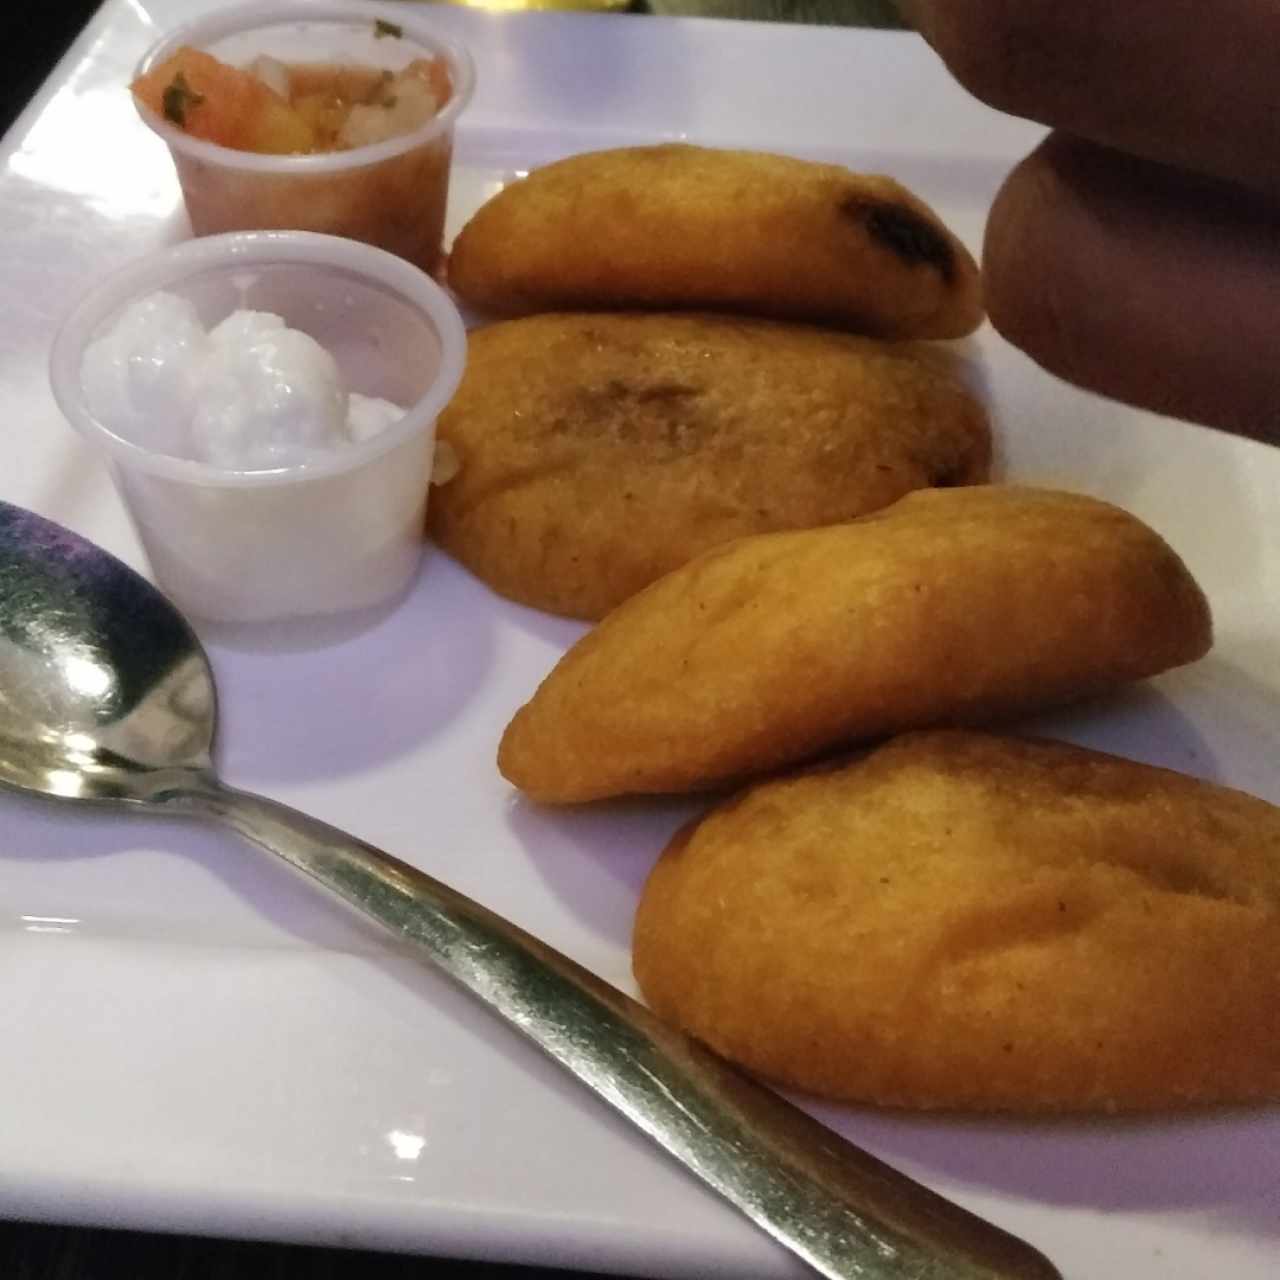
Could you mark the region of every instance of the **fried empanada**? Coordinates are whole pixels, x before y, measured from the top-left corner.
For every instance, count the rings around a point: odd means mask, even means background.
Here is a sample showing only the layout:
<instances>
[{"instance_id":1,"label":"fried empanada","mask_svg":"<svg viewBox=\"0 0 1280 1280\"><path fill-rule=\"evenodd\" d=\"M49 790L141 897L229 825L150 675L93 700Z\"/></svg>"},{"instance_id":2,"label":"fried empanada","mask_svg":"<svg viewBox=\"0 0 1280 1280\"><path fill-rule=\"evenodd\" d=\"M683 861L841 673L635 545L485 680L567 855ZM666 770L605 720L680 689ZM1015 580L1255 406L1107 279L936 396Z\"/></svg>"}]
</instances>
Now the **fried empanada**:
<instances>
[{"instance_id":1,"label":"fried empanada","mask_svg":"<svg viewBox=\"0 0 1280 1280\"><path fill-rule=\"evenodd\" d=\"M537 800L566 803L634 793L676 792L707 788L807 759L828 748L915 728L978 723L1103 692L1203 656L1212 642L1209 606L1188 570L1169 546L1139 519L1107 503L1075 494L1015 487L975 486L915 491L884 510L841 526L754 536L706 553L628 600L570 649L508 726L497 757L502 774Z\"/></svg>"},{"instance_id":2,"label":"fried empanada","mask_svg":"<svg viewBox=\"0 0 1280 1280\"><path fill-rule=\"evenodd\" d=\"M1164 770L1065 745L957 731L909 734L842 768L764 783L718 807L674 838L644 888L635 924L633 967L653 1009L733 1060L778 1083L837 1099L906 1107L1030 1111L1113 1111L1280 1098L1280 810L1259 799Z\"/></svg>"},{"instance_id":3,"label":"fried empanada","mask_svg":"<svg viewBox=\"0 0 1280 1280\"><path fill-rule=\"evenodd\" d=\"M508 186L478 210L456 238L449 261L449 284L468 303L505 313L579 309L684 308L742 312L829 325L885 338L953 338L975 330L983 316L979 271L971 255L928 206L892 179L780 155L670 144L583 153L549 165Z\"/></svg>"},{"instance_id":4,"label":"fried empanada","mask_svg":"<svg viewBox=\"0 0 1280 1280\"><path fill-rule=\"evenodd\" d=\"M805 326L701 314L547 314L497 324L471 333L465 379L437 428L461 464L455 478L433 491L428 524L435 539L489 585L511 599L560 614L596 620L644 586L712 547L746 534L843 522L885 506L916 487L977 483L987 477L991 437L982 406L940 362L901 344L889 344Z\"/></svg>"}]
</instances>

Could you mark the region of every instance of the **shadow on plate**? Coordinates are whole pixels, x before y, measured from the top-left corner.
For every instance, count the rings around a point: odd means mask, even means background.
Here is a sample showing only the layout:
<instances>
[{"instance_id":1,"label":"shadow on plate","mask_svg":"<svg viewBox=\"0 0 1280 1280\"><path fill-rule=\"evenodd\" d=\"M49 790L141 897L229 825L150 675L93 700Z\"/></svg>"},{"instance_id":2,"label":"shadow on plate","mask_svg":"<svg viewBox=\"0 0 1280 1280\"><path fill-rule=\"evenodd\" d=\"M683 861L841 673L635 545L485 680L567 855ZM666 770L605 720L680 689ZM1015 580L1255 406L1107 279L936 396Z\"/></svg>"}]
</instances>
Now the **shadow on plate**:
<instances>
[{"instance_id":1,"label":"shadow on plate","mask_svg":"<svg viewBox=\"0 0 1280 1280\"><path fill-rule=\"evenodd\" d=\"M79 889L73 892L55 886L42 895L10 888L19 910L32 911L53 899L59 917L73 917L60 932L223 947L308 945L333 950L364 952L387 949L391 945L384 931L316 889L279 860L248 845L231 832L204 823L94 805L74 806L0 790L0 804L7 819L7 839L0 853L0 880L6 863L105 863L100 873L96 867L77 868ZM231 905L206 899L192 883L190 866L174 865L173 872L182 897L175 901L167 896L168 879L163 861L191 864L230 895ZM107 865L113 857L155 858L145 882L120 883Z\"/></svg>"},{"instance_id":2,"label":"shadow on plate","mask_svg":"<svg viewBox=\"0 0 1280 1280\"><path fill-rule=\"evenodd\" d=\"M369 770L442 736L485 679L494 661L495 611L477 604L476 587L441 553L430 550L414 587L396 610L371 629L327 648L287 653L243 653L212 646L210 656L218 679L220 703L220 759L228 780L251 779L254 787L340 777Z\"/></svg>"},{"instance_id":3,"label":"shadow on plate","mask_svg":"<svg viewBox=\"0 0 1280 1280\"><path fill-rule=\"evenodd\" d=\"M1280 1218L1275 1214L1274 1191L1278 1176L1275 1152L1280 1148L1280 1108L1235 1108L1163 1113L1146 1117L978 1118L938 1114L916 1115L807 1103L806 1108L825 1123L915 1177L938 1186L944 1181L1067 1207L1088 1207L1123 1212L1196 1208L1235 1215L1253 1231L1263 1227L1280 1234Z\"/></svg>"},{"instance_id":4,"label":"shadow on plate","mask_svg":"<svg viewBox=\"0 0 1280 1280\"><path fill-rule=\"evenodd\" d=\"M642 886L663 848L680 825L712 803L712 797L635 799L561 808L542 807L514 793L507 812L507 823L528 867L546 884L550 892L594 935L625 953L629 952L633 917Z\"/></svg>"}]
</instances>

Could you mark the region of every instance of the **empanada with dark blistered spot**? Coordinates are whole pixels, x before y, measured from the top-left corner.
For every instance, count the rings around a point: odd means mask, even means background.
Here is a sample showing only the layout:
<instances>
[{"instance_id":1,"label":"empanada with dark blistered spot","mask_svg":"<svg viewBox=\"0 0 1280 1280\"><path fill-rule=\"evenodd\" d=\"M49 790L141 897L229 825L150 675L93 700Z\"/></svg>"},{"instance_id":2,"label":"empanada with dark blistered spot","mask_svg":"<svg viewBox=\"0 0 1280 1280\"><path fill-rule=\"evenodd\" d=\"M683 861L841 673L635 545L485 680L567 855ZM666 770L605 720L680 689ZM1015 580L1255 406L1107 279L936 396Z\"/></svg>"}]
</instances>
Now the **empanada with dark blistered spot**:
<instances>
[{"instance_id":1,"label":"empanada with dark blistered spot","mask_svg":"<svg viewBox=\"0 0 1280 1280\"><path fill-rule=\"evenodd\" d=\"M817 323L886 338L955 338L973 331L983 318L979 271L970 253L927 205L893 179L780 155L670 144L583 153L543 167L509 186L479 209L456 238L449 261L449 285L469 303L504 313L583 309L687 308L741 312Z\"/></svg>"}]
</instances>

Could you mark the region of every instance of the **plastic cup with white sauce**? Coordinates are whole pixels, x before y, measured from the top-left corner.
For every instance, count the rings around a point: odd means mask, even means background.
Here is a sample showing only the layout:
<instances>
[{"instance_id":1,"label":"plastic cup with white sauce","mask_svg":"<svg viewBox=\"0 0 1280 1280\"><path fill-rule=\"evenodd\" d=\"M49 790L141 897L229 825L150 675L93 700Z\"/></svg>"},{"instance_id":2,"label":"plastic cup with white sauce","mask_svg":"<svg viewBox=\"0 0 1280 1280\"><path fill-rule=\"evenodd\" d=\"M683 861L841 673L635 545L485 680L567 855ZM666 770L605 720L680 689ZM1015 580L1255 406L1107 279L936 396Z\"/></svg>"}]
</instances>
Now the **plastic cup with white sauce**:
<instances>
[{"instance_id":1,"label":"plastic cup with white sauce","mask_svg":"<svg viewBox=\"0 0 1280 1280\"><path fill-rule=\"evenodd\" d=\"M377 610L402 596L416 575L424 547L424 522L438 415L456 390L465 363L466 337L462 320L447 294L423 272L396 256L353 241L305 232L248 232L193 240L146 257L105 280L80 303L54 340L50 370L54 396L72 427L108 458L118 491L131 515L159 586L189 615L219 624L256 624ZM128 307L158 294L190 305L206 330L239 311L269 312L331 354L343 391L401 406L404 413L366 438L348 439L333 447L303 447L276 464L258 457L249 466L219 465L190 456L182 415L166 413L163 380L147 410L128 419L90 403L83 376L88 349L116 332ZM305 413L295 423L306 431Z\"/></svg>"},{"instance_id":2,"label":"plastic cup with white sauce","mask_svg":"<svg viewBox=\"0 0 1280 1280\"><path fill-rule=\"evenodd\" d=\"M169 145L192 228L196 236L251 229L301 229L348 237L387 249L431 272L439 265L448 194L455 122L474 91L474 68L467 50L432 31L430 16L376 4L283 0L221 9L168 33L141 60L134 75L147 73L185 44L204 51L233 66L246 67L262 56L287 64L336 65L347 63L398 71L417 58L440 58L447 68L452 92L436 115L408 133L351 149L312 154L261 154L222 146L193 136L155 112L139 105L141 119Z\"/></svg>"}]
</instances>

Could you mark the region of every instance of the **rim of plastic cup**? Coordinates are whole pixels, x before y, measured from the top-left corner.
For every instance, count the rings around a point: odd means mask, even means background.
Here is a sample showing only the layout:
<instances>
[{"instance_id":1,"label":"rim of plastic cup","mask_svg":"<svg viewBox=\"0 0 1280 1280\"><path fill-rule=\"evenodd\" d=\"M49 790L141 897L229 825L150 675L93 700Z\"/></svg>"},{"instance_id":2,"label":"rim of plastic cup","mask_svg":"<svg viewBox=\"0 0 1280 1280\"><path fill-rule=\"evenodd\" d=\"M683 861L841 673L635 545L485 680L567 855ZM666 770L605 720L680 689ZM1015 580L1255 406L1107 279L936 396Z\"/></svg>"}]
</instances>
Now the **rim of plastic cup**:
<instances>
[{"instance_id":1,"label":"rim of plastic cup","mask_svg":"<svg viewBox=\"0 0 1280 1280\"><path fill-rule=\"evenodd\" d=\"M222 9L173 29L150 48L135 67L133 79L144 74L183 43L198 47L239 32L294 23L372 25L380 20L398 28L415 42L443 55L449 60L453 90L448 102L434 117L413 131L349 150L313 154L266 154L237 150L192 136L133 99L141 119L173 149L210 164L256 172L316 174L359 168L411 151L449 131L473 94L475 81L474 63L465 47L432 31L422 16L359 0L339 4L319 3L314 0L279 0L275 3L245 4Z\"/></svg>"},{"instance_id":2,"label":"rim of plastic cup","mask_svg":"<svg viewBox=\"0 0 1280 1280\"><path fill-rule=\"evenodd\" d=\"M466 329L458 309L440 285L413 264L386 251L355 241L320 233L288 230L233 232L191 240L147 256L108 276L79 302L56 334L50 357L50 381L55 400L72 427L90 442L100 445L121 465L204 487L245 487L295 483L350 472L390 451L434 421L453 396L462 377L467 349ZM84 398L81 371L85 349L103 323L131 301L209 271L230 267L276 266L284 264L341 269L385 287L425 313L440 341L440 366L431 384L395 423L368 439L285 467L246 469L229 468L158 452L118 435L91 412Z\"/></svg>"}]
</instances>

